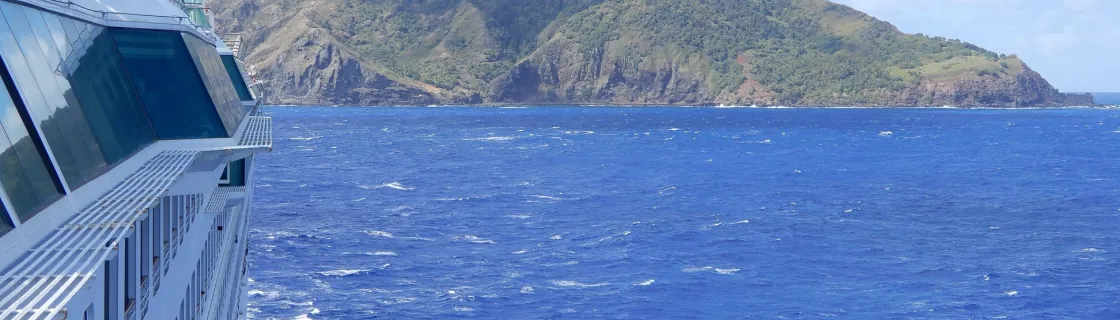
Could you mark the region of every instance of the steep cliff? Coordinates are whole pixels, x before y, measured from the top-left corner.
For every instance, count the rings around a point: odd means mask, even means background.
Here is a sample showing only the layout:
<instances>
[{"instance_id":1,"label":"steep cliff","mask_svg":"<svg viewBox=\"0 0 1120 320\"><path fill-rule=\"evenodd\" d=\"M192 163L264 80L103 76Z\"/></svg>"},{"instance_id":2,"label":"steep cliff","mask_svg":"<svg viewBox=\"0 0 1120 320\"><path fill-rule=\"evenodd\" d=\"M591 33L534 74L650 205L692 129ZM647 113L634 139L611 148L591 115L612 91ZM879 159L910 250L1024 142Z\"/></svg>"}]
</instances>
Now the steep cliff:
<instances>
[{"instance_id":1,"label":"steep cliff","mask_svg":"<svg viewBox=\"0 0 1120 320\"><path fill-rule=\"evenodd\" d=\"M837 106L849 105L980 106L1017 107L1091 104L1090 96L1061 94L1016 56L1000 55L961 41L899 32L895 27L847 7L822 0L569 0L543 1L495 0L314 0L215 0L213 6L220 32L244 32L246 60L257 67L271 103L380 105L450 103L767 104Z\"/></svg>"}]
</instances>

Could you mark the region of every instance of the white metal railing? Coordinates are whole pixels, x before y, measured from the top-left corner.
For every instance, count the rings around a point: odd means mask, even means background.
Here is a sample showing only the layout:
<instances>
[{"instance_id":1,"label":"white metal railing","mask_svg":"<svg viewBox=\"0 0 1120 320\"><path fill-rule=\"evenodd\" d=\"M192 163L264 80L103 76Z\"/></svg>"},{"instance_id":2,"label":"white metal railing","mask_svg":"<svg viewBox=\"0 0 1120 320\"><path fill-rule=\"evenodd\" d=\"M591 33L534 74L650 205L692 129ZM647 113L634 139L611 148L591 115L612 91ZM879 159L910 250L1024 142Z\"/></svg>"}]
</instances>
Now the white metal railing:
<instances>
[{"instance_id":1,"label":"white metal railing","mask_svg":"<svg viewBox=\"0 0 1120 320\"><path fill-rule=\"evenodd\" d=\"M16 265L0 277L0 319L50 318L62 312L65 302L69 301L93 277L99 265L108 258L144 211L153 206L159 199L186 170L198 155L198 151L164 151L147 162L138 170L94 203L78 213L35 248ZM96 250L87 250L98 245L105 245Z\"/></svg>"},{"instance_id":2,"label":"white metal railing","mask_svg":"<svg viewBox=\"0 0 1120 320\"><path fill-rule=\"evenodd\" d=\"M69 9L83 11L100 17L106 20L125 22L135 22L126 18L145 18L145 21L139 21L137 22L167 25L178 25L192 27L201 34L213 41L221 41L216 35L190 20L184 13L184 16L173 16L135 13L115 12L101 10L87 7L75 2L68 0L44 0ZM184 8L182 1L170 1L174 4L177 4L181 10ZM156 19L154 21L147 19Z\"/></svg>"}]
</instances>

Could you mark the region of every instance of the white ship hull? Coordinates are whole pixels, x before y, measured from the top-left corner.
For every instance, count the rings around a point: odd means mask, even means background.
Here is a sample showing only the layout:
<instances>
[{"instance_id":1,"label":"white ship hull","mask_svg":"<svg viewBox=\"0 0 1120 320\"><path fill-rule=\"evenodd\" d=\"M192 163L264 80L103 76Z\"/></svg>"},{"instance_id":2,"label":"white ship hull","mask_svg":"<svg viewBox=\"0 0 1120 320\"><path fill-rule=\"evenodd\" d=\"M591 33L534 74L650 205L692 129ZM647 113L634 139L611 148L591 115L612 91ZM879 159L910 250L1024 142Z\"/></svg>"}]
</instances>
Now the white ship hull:
<instances>
[{"instance_id":1,"label":"white ship hull","mask_svg":"<svg viewBox=\"0 0 1120 320\"><path fill-rule=\"evenodd\" d=\"M0 319L242 319L246 318L248 271L246 262L249 218L252 207L254 154L272 150L271 119L258 115L261 99L246 68L236 55L240 37L214 35L200 0L183 4L172 0L0 0L0 79L0 204Z\"/></svg>"}]
</instances>

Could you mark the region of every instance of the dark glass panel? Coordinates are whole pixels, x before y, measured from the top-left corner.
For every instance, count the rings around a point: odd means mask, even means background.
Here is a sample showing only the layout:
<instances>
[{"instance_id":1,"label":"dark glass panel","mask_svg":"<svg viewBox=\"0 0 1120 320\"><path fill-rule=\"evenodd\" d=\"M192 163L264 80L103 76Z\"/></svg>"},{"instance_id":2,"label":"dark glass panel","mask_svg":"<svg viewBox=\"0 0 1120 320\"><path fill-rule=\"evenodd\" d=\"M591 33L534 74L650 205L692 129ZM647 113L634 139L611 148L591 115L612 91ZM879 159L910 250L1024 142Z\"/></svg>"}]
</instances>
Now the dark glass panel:
<instances>
[{"instance_id":1,"label":"dark glass panel","mask_svg":"<svg viewBox=\"0 0 1120 320\"><path fill-rule=\"evenodd\" d=\"M202 75L210 96L229 134L232 135L237 129L246 112L242 105L232 82L227 73L215 46L192 35L184 33L182 36L188 48L200 74Z\"/></svg>"},{"instance_id":2,"label":"dark glass panel","mask_svg":"<svg viewBox=\"0 0 1120 320\"><path fill-rule=\"evenodd\" d=\"M73 54L64 65L69 66L71 70L64 70L64 75L74 85L73 89L76 96L81 103L93 135L96 139L106 162L110 164L116 164L155 140L155 135L137 95L124 71L124 64L110 35L103 27L91 26L86 33L92 40L78 42Z\"/></svg>"},{"instance_id":3,"label":"dark glass panel","mask_svg":"<svg viewBox=\"0 0 1120 320\"><path fill-rule=\"evenodd\" d=\"M233 161L228 164L228 184L220 184L223 186L245 186L245 180L246 162L244 158L240 160Z\"/></svg>"},{"instance_id":4,"label":"dark glass panel","mask_svg":"<svg viewBox=\"0 0 1120 320\"><path fill-rule=\"evenodd\" d=\"M73 90L69 81L58 71L62 64L62 56L48 27L42 12L28 7L23 7L28 29L24 30L22 24L10 19L9 23L20 44L22 51L27 58L45 97L58 108L53 119L68 143L78 171L77 176L64 176L73 191L108 170L108 166L90 127L84 111ZM41 53L42 63L31 56L37 52ZM32 37L36 41L29 41Z\"/></svg>"},{"instance_id":5,"label":"dark glass panel","mask_svg":"<svg viewBox=\"0 0 1120 320\"><path fill-rule=\"evenodd\" d=\"M232 82L241 101L252 101L253 99L252 95L249 90L235 59L232 55L222 55L221 57L225 68Z\"/></svg>"},{"instance_id":6,"label":"dark glass panel","mask_svg":"<svg viewBox=\"0 0 1120 320\"><path fill-rule=\"evenodd\" d=\"M14 229L14 225L8 215L8 213L2 202L0 202L0 236L2 236Z\"/></svg>"},{"instance_id":7,"label":"dark glass panel","mask_svg":"<svg viewBox=\"0 0 1120 320\"><path fill-rule=\"evenodd\" d=\"M27 25L26 19L22 18L23 12L18 6L5 2L0 2L0 9L3 13L0 25L0 54L18 92L32 120L38 127L43 139L50 147L60 171L66 176L80 176L79 171L70 152L70 148L63 135L57 126L57 121L53 120L57 108L45 98L42 91L47 86L40 86L37 82L36 75L31 66L36 61L40 64L44 64L40 53L36 55L37 60L32 61L27 58L21 50L20 44L10 28L12 17L20 17L25 30ZM35 41L32 36L31 41Z\"/></svg>"},{"instance_id":8,"label":"dark glass panel","mask_svg":"<svg viewBox=\"0 0 1120 320\"><path fill-rule=\"evenodd\" d=\"M13 208L21 219L25 221L35 215L42 208L58 199L62 196L56 183L56 177L49 172L49 162L40 151L41 146L37 146L34 136L27 130L25 115L21 114L7 87L13 83L1 67L0 74L5 85L0 86L0 184L4 184Z\"/></svg>"},{"instance_id":9,"label":"dark glass panel","mask_svg":"<svg viewBox=\"0 0 1120 320\"><path fill-rule=\"evenodd\" d=\"M177 32L150 30L111 28L110 32L116 44L135 89L145 109L157 136L161 139L221 138L230 136L210 97L181 35Z\"/></svg>"}]
</instances>

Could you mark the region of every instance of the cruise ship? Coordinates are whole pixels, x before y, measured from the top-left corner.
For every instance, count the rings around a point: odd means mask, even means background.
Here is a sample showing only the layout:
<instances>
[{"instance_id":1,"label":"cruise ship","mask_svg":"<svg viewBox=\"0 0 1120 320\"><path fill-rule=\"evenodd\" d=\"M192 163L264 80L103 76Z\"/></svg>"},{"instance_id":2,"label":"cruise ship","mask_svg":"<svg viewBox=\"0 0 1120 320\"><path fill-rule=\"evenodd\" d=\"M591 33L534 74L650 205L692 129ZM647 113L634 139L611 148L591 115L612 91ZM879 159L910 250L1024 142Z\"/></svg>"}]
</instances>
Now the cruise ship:
<instances>
[{"instance_id":1,"label":"cruise ship","mask_svg":"<svg viewBox=\"0 0 1120 320\"><path fill-rule=\"evenodd\" d=\"M251 70L239 59L240 36L215 34L203 0L0 0L0 158L0 319L245 319L247 302L247 226L252 205L254 156L272 149L271 119L260 115L261 96Z\"/></svg>"}]
</instances>

